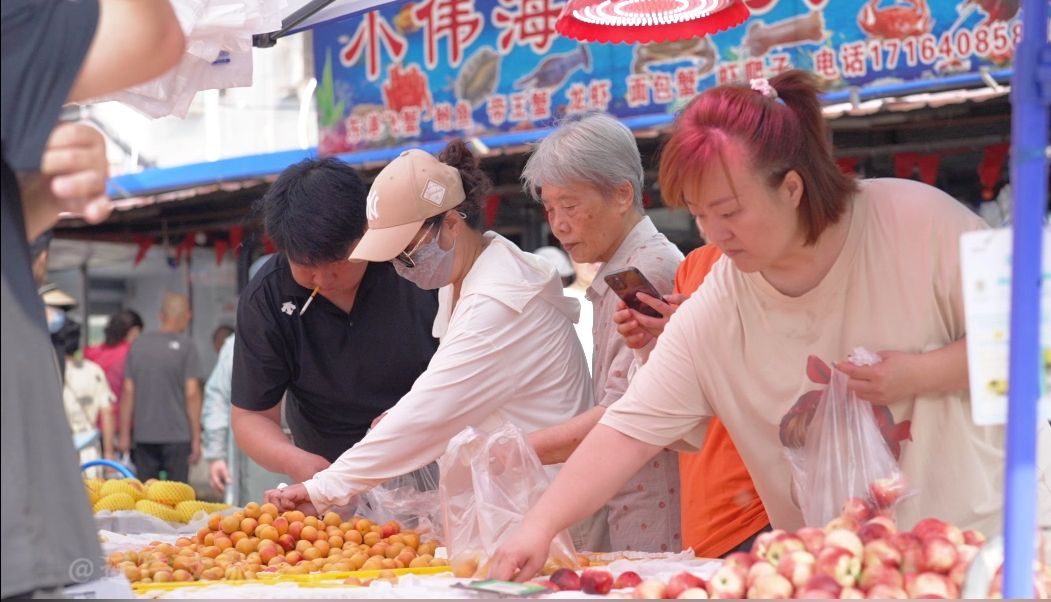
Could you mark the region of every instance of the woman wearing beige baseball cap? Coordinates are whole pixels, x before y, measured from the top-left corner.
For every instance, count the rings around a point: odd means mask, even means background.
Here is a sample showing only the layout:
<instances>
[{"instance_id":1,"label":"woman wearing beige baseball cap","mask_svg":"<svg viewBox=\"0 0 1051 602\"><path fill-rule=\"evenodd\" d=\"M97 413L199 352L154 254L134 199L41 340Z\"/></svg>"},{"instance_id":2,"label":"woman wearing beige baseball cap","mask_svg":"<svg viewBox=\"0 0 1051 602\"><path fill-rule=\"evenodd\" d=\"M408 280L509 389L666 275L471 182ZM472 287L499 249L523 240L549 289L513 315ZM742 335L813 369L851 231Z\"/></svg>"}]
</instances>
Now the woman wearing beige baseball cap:
<instances>
[{"instance_id":1,"label":"woman wearing beige baseball cap","mask_svg":"<svg viewBox=\"0 0 1051 602\"><path fill-rule=\"evenodd\" d=\"M485 430L509 421L527 433L561 423L593 406L588 366L573 327L581 311L578 301L564 296L560 277L552 264L521 249L497 233L483 231L483 205L490 183L463 142L458 140L449 144L436 158L423 150L405 151L380 172L369 191L367 208L368 228L349 259L379 262L391 261L399 274L424 289L439 289L439 308L432 332L441 342L428 367L411 389L359 443L308 482L268 492L267 499L285 509L297 508L318 512L347 505L355 496L388 479L416 470L440 457L451 438L468 425Z\"/></svg>"}]
</instances>

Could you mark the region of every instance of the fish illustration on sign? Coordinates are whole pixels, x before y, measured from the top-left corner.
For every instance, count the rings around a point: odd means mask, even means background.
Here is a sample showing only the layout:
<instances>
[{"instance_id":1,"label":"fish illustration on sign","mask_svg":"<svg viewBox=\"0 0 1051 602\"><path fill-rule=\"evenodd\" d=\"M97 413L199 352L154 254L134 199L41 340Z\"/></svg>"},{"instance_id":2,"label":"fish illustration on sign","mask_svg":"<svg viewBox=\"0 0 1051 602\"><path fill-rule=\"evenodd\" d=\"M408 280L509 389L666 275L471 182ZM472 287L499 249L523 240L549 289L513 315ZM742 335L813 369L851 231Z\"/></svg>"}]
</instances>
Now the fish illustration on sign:
<instances>
[{"instance_id":1,"label":"fish illustration on sign","mask_svg":"<svg viewBox=\"0 0 1051 602\"><path fill-rule=\"evenodd\" d=\"M645 44L640 44L636 46L632 63L632 72L638 74L645 73L651 65L672 64L682 62L692 62L696 68L698 77L703 77L709 74L714 68L717 61L717 49L709 37L704 37L676 41Z\"/></svg>"},{"instance_id":2,"label":"fish illustration on sign","mask_svg":"<svg viewBox=\"0 0 1051 602\"><path fill-rule=\"evenodd\" d=\"M458 98L471 104L472 108L477 107L488 96L494 93L499 82L500 68L500 55L490 47L483 47L468 58L462 66L454 84L454 91Z\"/></svg>"},{"instance_id":3,"label":"fish illustration on sign","mask_svg":"<svg viewBox=\"0 0 1051 602\"><path fill-rule=\"evenodd\" d=\"M587 46L579 45L576 50L550 56L546 58L531 72L514 82L514 87L518 89L535 88L560 88L570 76L578 69L583 69L590 72L591 58Z\"/></svg>"}]
</instances>

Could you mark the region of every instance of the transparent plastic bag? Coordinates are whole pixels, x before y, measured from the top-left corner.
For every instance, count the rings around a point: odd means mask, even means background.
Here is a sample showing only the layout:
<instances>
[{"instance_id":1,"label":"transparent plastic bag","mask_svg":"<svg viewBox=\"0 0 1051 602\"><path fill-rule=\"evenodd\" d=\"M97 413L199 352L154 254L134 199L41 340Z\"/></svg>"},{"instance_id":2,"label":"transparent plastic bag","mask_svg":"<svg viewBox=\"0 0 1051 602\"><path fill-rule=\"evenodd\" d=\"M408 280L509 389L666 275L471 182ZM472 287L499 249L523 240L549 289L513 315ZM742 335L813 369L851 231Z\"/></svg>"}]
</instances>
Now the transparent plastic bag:
<instances>
[{"instance_id":1,"label":"transparent plastic bag","mask_svg":"<svg viewBox=\"0 0 1051 602\"><path fill-rule=\"evenodd\" d=\"M395 520L403 528L415 531L426 539L436 538L441 540L440 504L438 486L438 466L433 463L414 472L394 478L358 496L353 507L347 511L337 511L342 517L361 516L379 524Z\"/></svg>"},{"instance_id":2,"label":"transparent plastic bag","mask_svg":"<svg viewBox=\"0 0 1051 602\"><path fill-rule=\"evenodd\" d=\"M816 407L813 417L806 430L806 440L801 448L786 448L786 456L792 468L794 493L808 526L822 527L840 515L847 501L854 497L865 501L873 510L892 511L894 506L907 492L907 485L903 474L877 424L872 404L857 397L847 386L849 378L842 372L832 369L831 380ZM855 358L872 358L867 352L859 354L857 349L852 358L853 364L870 365L879 361Z\"/></svg>"},{"instance_id":3,"label":"transparent plastic bag","mask_svg":"<svg viewBox=\"0 0 1051 602\"><path fill-rule=\"evenodd\" d=\"M525 514L539 499L550 483L549 479L533 449L527 444L521 432L513 425L506 423L491 432L484 432L468 426L451 440L444 455L439 458L441 511L442 524L451 564L457 577L483 576L487 574L487 561L511 533L521 524ZM556 566L575 567L576 554L569 531L563 531L552 541L548 563Z\"/></svg>"}]
</instances>

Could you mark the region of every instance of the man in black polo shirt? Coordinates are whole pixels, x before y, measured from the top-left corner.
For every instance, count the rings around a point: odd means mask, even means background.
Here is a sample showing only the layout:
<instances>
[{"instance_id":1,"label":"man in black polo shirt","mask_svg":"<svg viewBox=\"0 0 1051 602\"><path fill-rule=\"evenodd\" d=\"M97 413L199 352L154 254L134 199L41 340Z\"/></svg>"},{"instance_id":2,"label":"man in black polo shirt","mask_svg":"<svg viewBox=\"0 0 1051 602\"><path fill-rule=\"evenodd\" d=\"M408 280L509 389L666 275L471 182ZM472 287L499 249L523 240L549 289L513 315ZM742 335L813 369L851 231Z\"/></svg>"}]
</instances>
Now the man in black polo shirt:
<instances>
[{"instance_id":1,"label":"man in black polo shirt","mask_svg":"<svg viewBox=\"0 0 1051 602\"><path fill-rule=\"evenodd\" d=\"M423 291L397 275L390 263L350 263L347 258L366 226L366 187L354 169L337 159L306 160L285 170L260 202L265 228L281 253L270 259L243 291L238 309L232 387L232 424L237 443L248 456L268 470L289 475L296 483L311 478L364 436L373 421L405 395L425 369L438 344L431 334L438 298L433 291ZM281 431L281 396L294 444Z\"/></svg>"}]
</instances>

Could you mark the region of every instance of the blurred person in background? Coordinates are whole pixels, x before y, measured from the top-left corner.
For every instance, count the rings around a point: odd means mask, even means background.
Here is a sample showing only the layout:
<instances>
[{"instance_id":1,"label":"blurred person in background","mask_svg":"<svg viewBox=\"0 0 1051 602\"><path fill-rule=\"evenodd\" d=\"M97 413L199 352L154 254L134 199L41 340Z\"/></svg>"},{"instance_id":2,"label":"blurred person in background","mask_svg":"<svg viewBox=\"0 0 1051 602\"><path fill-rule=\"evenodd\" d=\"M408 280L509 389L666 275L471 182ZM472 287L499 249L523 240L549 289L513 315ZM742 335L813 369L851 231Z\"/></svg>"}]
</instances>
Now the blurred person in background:
<instances>
[{"instance_id":1,"label":"blurred person in background","mask_svg":"<svg viewBox=\"0 0 1051 602\"><path fill-rule=\"evenodd\" d=\"M79 323L67 316L61 328L52 335L52 341L63 353L64 378L63 401L67 419L71 428L81 464L100 458L113 459L115 446L115 422L113 408L114 397L102 368L92 360L76 358L81 339L81 327ZM89 477L103 477L102 467L94 467L84 474Z\"/></svg>"},{"instance_id":2,"label":"blurred person in background","mask_svg":"<svg viewBox=\"0 0 1051 602\"><path fill-rule=\"evenodd\" d=\"M218 354L223 346L226 339L234 333L234 329L232 326L225 324L220 325L213 331L212 338L213 347L216 354Z\"/></svg>"},{"instance_id":3,"label":"blurred person in background","mask_svg":"<svg viewBox=\"0 0 1051 602\"><path fill-rule=\"evenodd\" d=\"M127 354L133 342L142 332L144 325L141 316L133 310L123 309L111 315L104 330L104 339L102 343L84 348L84 357L98 364L105 372L108 384L115 397L113 407L113 415L118 422L120 417L120 404L124 386L124 377Z\"/></svg>"},{"instance_id":4,"label":"blurred person in background","mask_svg":"<svg viewBox=\"0 0 1051 602\"><path fill-rule=\"evenodd\" d=\"M166 293L162 299L159 330L142 333L132 345L127 357L120 421L120 449L131 453L137 476L143 480L158 478L162 470L169 480L188 482L190 466L200 459L201 373L198 351L192 339L185 334L192 316L188 297L184 294Z\"/></svg>"},{"instance_id":5,"label":"blurred person in background","mask_svg":"<svg viewBox=\"0 0 1051 602\"><path fill-rule=\"evenodd\" d=\"M0 534L8 550L31 550L41 542L63 542L50 547L47 554L6 554L0 597L60 596L66 585L96 580L106 574L102 553L64 418L59 372L32 270L29 243L51 227L64 210L82 215L92 223L105 218L110 207L104 193L108 167L102 134L84 124L57 123L63 104L98 97L159 76L178 62L185 45L181 28L168 0L5 0L0 6L0 41L2 61L2 176L0 180L0 218L2 326L0 447L4 472ZM74 563L85 570L72 574Z\"/></svg>"}]
</instances>

